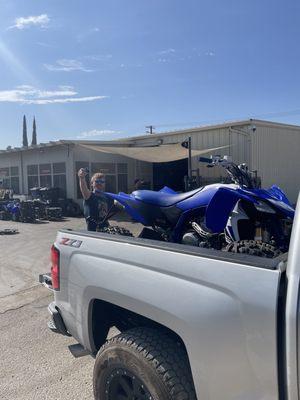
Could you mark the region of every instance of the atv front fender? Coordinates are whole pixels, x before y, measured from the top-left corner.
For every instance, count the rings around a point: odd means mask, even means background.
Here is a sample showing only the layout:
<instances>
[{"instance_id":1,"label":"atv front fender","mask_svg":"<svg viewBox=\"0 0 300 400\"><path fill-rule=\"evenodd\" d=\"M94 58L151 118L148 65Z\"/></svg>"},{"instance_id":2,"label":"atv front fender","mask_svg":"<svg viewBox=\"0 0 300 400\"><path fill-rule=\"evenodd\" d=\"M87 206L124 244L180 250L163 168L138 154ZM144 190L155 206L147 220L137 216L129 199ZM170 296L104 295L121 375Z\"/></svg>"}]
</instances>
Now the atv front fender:
<instances>
[{"instance_id":1,"label":"atv front fender","mask_svg":"<svg viewBox=\"0 0 300 400\"><path fill-rule=\"evenodd\" d=\"M210 201L207 207L205 216L206 222L206 227L214 233L219 233L223 232L225 228L230 215L236 204L239 199L244 199L252 203L256 203L255 199L242 193L238 189L236 190L225 188L219 188L215 194Z\"/></svg>"}]
</instances>

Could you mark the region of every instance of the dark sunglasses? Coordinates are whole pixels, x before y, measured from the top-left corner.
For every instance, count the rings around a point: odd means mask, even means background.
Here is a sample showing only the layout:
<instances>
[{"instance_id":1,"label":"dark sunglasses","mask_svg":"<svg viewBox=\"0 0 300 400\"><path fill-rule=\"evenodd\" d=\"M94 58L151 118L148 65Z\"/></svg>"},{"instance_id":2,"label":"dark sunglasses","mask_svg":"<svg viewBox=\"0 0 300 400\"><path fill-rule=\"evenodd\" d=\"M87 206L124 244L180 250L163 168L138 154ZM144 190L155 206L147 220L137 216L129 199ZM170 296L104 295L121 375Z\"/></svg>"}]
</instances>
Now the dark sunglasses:
<instances>
[{"instance_id":1,"label":"dark sunglasses","mask_svg":"<svg viewBox=\"0 0 300 400\"><path fill-rule=\"evenodd\" d=\"M97 184L104 184L105 182L105 180L103 179L96 179L94 182Z\"/></svg>"}]
</instances>

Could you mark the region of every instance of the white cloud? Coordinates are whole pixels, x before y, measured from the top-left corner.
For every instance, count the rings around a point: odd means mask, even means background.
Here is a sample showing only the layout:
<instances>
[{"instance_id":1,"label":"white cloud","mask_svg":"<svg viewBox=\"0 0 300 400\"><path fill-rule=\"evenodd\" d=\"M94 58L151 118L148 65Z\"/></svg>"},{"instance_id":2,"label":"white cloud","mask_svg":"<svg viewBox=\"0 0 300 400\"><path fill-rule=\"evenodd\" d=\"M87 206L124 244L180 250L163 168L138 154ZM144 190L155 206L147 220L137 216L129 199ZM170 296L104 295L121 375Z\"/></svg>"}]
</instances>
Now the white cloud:
<instances>
[{"instance_id":1,"label":"white cloud","mask_svg":"<svg viewBox=\"0 0 300 400\"><path fill-rule=\"evenodd\" d=\"M54 48L58 47L56 45L44 42L37 42L36 44L42 47L50 48Z\"/></svg>"},{"instance_id":2,"label":"white cloud","mask_svg":"<svg viewBox=\"0 0 300 400\"><path fill-rule=\"evenodd\" d=\"M84 56L85 59L93 61L105 61L111 59L113 57L112 54L97 55L97 54L95 55L90 55Z\"/></svg>"},{"instance_id":3,"label":"white cloud","mask_svg":"<svg viewBox=\"0 0 300 400\"><path fill-rule=\"evenodd\" d=\"M166 49L159 52L158 53L158 54L163 55L171 54L175 53L175 49L171 48Z\"/></svg>"},{"instance_id":4,"label":"white cloud","mask_svg":"<svg viewBox=\"0 0 300 400\"><path fill-rule=\"evenodd\" d=\"M122 132L118 131L110 130L106 129L102 130L98 130L94 129L94 130L82 132L78 137L77 135L77 139L87 139L92 137L107 136L109 137L113 135L119 134Z\"/></svg>"},{"instance_id":5,"label":"white cloud","mask_svg":"<svg viewBox=\"0 0 300 400\"><path fill-rule=\"evenodd\" d=\"M47 27L50 21L50 19L47 14L42 14L37 16L19 17L15 19L15 25L11 26L10 29L11 29L15 28L20 30L34 26L45 28Z\"/></svg>"},{"instance_id":6,"label":"white cloud","mask_svg":"<svg viewBox=\"0 0 300 400\"><path fill-rule=\"evenodd\" d=\"M55 65L44 64L44 67L50 71L62 71L67 72L78 71L89 72L93 72L93 70L85 67L82 62L74 59L60 59L58 60L57 60Z\"/></svg>"},{"instance_id":7,"label":"white cloud","mask_svg":"<svg viewBox=\"0 0 300 400\"><path fill-rule=\"evenodd\" d=\"M79 94L70 86L59 86L57 90L41 90L29 85L24 85L14 88L16 89L0 91L0 102L5 102L27 104L32 104L43 105L48 104L67 103L84 102L100 100L108 97L106 96L94 96L74 97Z\"/></svg>"},{"instance_id":8,"label":"white cloud","mask_svg":"<svg viewBox=\"0 0 300 400\"><path fill-rule=\"evenodd\" d=\"M206 56L210 56L211 57L215 56L215 52L211 51L207 51L209 52L206 52Z\"/></svg>"}]
</instances>

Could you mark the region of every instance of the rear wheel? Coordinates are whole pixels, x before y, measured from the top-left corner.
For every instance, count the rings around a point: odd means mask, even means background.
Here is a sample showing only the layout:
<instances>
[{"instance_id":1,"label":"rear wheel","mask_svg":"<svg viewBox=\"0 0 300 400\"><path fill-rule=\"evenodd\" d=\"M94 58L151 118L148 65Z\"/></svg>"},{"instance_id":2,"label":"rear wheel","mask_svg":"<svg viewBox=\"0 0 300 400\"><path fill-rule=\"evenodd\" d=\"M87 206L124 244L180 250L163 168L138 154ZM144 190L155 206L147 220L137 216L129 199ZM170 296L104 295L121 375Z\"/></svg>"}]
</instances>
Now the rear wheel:
<instances>
[{"instance_id":1,"label":"rear wheel","mask_svg":"<svg viewBox=\"0 0 300 400\"><path fill-rule=\"evenodd\" d=\"M184 348L181 343L177 342L165 332L149 328L134 328L115 337L108 341L98 352L95 363L93 380L94 388L95 400L196 400L194 388L187 356Z\"/></svg>"},{"instance_id":2,"label":"rear wheel","mask_svg":"<svg viewBox=\"0 0 300 400\"><path fill-rule=\"evenodd\" d=\"M280 255L281 251L277 248L271 244L260 241L250 240L241 240L243 241L233 242L226 246L225 251L235 253L240 253L252 255L261 257L270 258L274 258Z\"/></svg>"}]
</instances>

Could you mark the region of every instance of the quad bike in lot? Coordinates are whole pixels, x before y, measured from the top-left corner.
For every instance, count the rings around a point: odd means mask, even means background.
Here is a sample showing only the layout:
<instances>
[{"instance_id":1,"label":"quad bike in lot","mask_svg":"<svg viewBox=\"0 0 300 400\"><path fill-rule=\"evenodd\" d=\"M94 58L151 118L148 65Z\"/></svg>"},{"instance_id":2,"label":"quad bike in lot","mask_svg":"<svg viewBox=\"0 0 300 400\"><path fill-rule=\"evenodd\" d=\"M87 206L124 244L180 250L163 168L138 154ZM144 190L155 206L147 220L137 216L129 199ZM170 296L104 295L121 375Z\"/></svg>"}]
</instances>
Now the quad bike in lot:
<instances>
[{"instance_id":1,"label":"quad bike in lot","mask_svg":"<svg viewBox=\"0 0 300 400\"><path fill-rule=\"evenodd\" d=\"M50 221L57 221L62 220L63 217L62 212L62 208L60 207L54 207L46 206L45 210L46 214L46 219Z\"/></svg>"},{"instance_id":2,"label":"quad bike in lot","mask_svg":"<svg viewBox=\"0 0 300 400\"><path fill-rule=\"evenodd\" d=\"M140 236L148 238L232 252L245 253L272 258L288 250L290 234L295 211L283 191L275 185L268 189L261 189L255 176L250 172L245 164L237 165L231 161L229 157L216 156L209 158L200 158L200 162L205 162L209 168L218 166L224 168L233 182L229 184L218 183L205 186L186 193L177 193L166 187L159 191L138 190L130 194L121 193L117 194L106 193L107 197L119 203L135 221L139 222L145 226Z\"/></svg>"},{"instance_id":3,"label":"quad bike in lot","mask_svg":"<svg viewBox=\"0 0 300 400\"><path fill-rule=\"evenodd\" d=\"M63 190L57 187L41 187L43 188L38 187L30 189L32 197L36 203L36 205L42 215L41 219L46 219L50 216L50 219L60 219L63 217L77 217L82 215L81 209L78 204L71 199L66 198L65 194ZM46 209L48 210L46 213Z\"/></svg>"},{"instance_id":4,"label":"quad bike in lot","mask_svg":"<svg viewBox=\"0 0 300 400\"><path fill-rule=\"evenodd\" d=\"M11 214L7 208L7 204L10 202L7 200L0 200L0 220L2 220L6 221L11 220Z\"/></svg>"},{"instance_id":5,"label":"quad bike in lot","mask_svg":"<svg viewBox=\"0 0 300 400\"><path fill-rule=\"evenodd\" d=\"M16 222L20 221L25 223L29 222L30 223L35 222L36 218L35 212L32 201L24 201L20 202L15 201L8 203L7 208L11 215L11 219Z\"/></svg>"}]
</instances>

